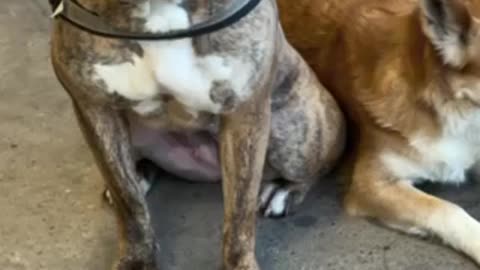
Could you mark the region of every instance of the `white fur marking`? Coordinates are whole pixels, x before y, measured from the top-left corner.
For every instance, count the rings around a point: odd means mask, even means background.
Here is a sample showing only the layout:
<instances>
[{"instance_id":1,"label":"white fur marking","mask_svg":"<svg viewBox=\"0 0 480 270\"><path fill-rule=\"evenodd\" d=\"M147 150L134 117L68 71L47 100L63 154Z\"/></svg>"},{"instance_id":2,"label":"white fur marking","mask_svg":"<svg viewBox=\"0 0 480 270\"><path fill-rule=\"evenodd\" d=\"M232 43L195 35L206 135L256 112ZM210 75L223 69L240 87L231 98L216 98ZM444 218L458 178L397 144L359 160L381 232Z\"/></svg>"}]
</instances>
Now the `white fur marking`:
<instances>
[{"instance_id":1,"label":"white fur marking","mask_svg":"<svg viewBox=\"0 0 480 270\"><path fill-rule=\"evenodd\" d=\"M421 135L417 135L409 139L411 146L418 151L418 160L409 159L408 157L389 152L383 153L381 157L385 165L398 177L407 180L414 180L414 178L425 178L434 181L460 183L465 180L465 172L477 162L480 156L480 122L480 110L473 110L461 113L457 111L449 110L446 105L444 115L441 120L443 124L443 134L437 138L429 138Z\"/></svg>"},{"instance_id":2,"label":"white fur marking","mask_svg":"<svg viewBox=\"0 0 480 270\"><path fill-rule=\"evenodd\" d=\"M268 202L269 199L277 186L278 185L272 184L267 184L262 190L259 201L259 205L261 206L265 206Z\"/></svg>"},{"instance_id":3,"label":"white fur marking","mask_svg":"<svg viewBox=\"0 0 480 270\"><path fill-rule=\"evenodd\" d=\"M219 83L231 89L242 101L251 94L251 89L247 87L253 72L252 63L246 63L236 58L217 55L198 56L195 52L191 38L171 41L140 42L140 44L144 50L143 58L133 56L133 63L125 63L114 65L105 65L99 64L95 65L96 77L106 83L108 93L116 93L128 99L139 101L153 98L161 92L170 94L191 112L204 111L214 113L219 113L222 105L212 101L211 96L212 88ZM148 13L145 26L146 31L157 32L188 28L190 24L187 12L181 7L172 2L157 1L145 6L139 10L137 15Z\"/></svg>"},{"instance_id":4,"label":"white fur marking","mask_svg":"<svg viewBox=\"0 0 480 270\"><path fill-rule=\"evenodd\" d=\"M383 162L390 171L397 177L403 180L408 180L416 178L428 178L429 174L425 172L423 166L413 161L391 152L385 152L387 153L382 153L380 157Z\"/></svg>"},{"instance_id":5,"label":"white fur marking","mask_svg":"<svg viewBox=\"0 0 480 270\"><path fill-rule=\"evenodd\" d=\"M145 61L137 56L135 54L132 59L134 63L127 62L115 65L109 65L95 64L94 69L96 74L96 78L103 81L107 86L106 91L110 93L116 93L128 99L138 101L151 98L158 94L159 90L157 83L153 76L152 70L147 66Z\"/></svg>"},{"instance_id":6,"label":"white fur marking","mask_svg":"<svg viewBox=\"0 0 480 270\"><path fill-rule=\"evenodd\" d=\"M232 76L232 69L225 64L226 60L218 56L212 55L204 57L198 57L194 50L191 39L184 39L180 40L156 42L143 42L142 45L145 49L146 57L149 59L157 81L177 98L181 103L187 107L209 112L218 113L222 106L213 102L210 97L210 93L215 81L229 81ZM146 28L151 31L166 31L187 28L190 24L187 13L183 8L171 3L158 3L152 7L152 15L147 19Z\"/></svg>"},{"instance_id":7,"label":"white fur marking","mask_svg":"<svg viewBox=\"0 0 480 270\"><path fill-rule=\"evenodd\" d=\"M286 210L287 204L287 200L289 195L289 191L282 190L278 190L274 195L270 202L269 206L265 212L266 217L267 216L276 216L284 214Z\"/></svg>"},{"instance_id":8,"label":"white fur marking","mask_svg":"<svg viewBox=\"0 0 480 270\"><path fill-rule=\"evenodd\" d=\"M203 58L197 57L189 40L179 40L179 41L152 43L143 43L146 57L151 61L156 80L169 92L174 95L179 102L188 107L203 111L218 113L222 106L213 102L210 97L210 93L215 81L228 80L232 72L215 56L207 56Z\"/></svg>"},{"instance_id":9,"label":"white fur marking","mask_svg":"<svg viewBox=\"0 0 480 270\"><path fill-rule=\"evenodd\" d=\"M141 179L140 182L140 188L143 195L146 195L151 188L152 187L152 183L149 181L145 179Z\"/></svg>"},{"instance_id":10,"label":"white fur marking","mask_svg":"<svg viewBox=\"0 0 480 270\"><path fill-rule=\"evenodd\" d=\"M470 216L461 208L455 205L449 205L449 207L440 210L433 213L427 224L428 228L437 234L447 243L453 247L464 252L473 257L473 258L478 264L480 261L480 223Z\"/></svg>"},{"instance_id":11,"label":"white fur marking","mask_svg":"<svg viewBox=\"0 0 480 270\"><path fill-rule=\"evenodd\" d=\"M188 28L190 25L188 14L186 10L180 7L175 4L161 1L151 2L151 15L148 19L145 25L147 31L156 32L165 32L167 31L184 29Z\"/></svg>"},{"instance_id":12,"label":"white fur marking","mask_svg":"<svg viewBox=\"0 0 480 270\"><path fill-rule=\"evenodd\" d=\"M62 0L55 9L51 15L51 18L55 18L56 17L62 13L64 9L64 4L63 0Z\"/></svg>"},{"instance_id":13,"label":"white fur marking","mask_svg":"<svg viewBox=\"0 0 480 270\"><path fill-rule=\"evenodd\" d=\"M162 107L162 102L155 100L143 100L145 101L141 101L140 103L133 107L133 110L137 112L138 114L143 115L148 115L148 114L153 112Z\"/></svg>"}]
</instances>

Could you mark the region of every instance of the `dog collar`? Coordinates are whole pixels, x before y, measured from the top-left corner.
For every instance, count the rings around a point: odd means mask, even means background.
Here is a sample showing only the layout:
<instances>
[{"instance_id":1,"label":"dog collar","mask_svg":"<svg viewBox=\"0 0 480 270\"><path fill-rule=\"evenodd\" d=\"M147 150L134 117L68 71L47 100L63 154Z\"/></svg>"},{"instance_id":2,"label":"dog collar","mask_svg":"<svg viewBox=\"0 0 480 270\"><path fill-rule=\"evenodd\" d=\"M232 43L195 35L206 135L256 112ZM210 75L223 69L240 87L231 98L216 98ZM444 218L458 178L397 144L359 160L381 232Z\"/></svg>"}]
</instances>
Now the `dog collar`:
<instances>
[{"instance_id":1,"label":"dog collar","mask_svg":"<svg viewBox=\"0 0 480 270\"><path fill-rule=\"evenodd\" d=\"M110 38L140 40L167 40L187 38L208 34L222 29L235 23L247 15L258 5L261 0L236 1L231 5L214 16L206 22L197 24L187 29L177 30L161 33L145 33L132 32L116 29L104 21L97 15L89 11L84 8L74 0L62 0L54 7L53 18L60 18L83 30L93 34Z\"/></svg>"}]
</instances>

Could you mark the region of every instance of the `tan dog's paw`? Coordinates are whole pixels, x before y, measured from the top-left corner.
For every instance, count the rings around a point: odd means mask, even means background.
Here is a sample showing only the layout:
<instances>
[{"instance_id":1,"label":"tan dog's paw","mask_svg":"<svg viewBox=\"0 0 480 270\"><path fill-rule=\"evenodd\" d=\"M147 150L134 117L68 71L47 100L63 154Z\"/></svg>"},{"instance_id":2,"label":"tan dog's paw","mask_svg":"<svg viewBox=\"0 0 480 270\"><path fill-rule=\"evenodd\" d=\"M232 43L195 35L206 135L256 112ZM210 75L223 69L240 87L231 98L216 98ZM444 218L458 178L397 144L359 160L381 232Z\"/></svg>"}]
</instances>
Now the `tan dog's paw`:
<instances>
[{"instance_id":1,"label":"tan dog's paw","mask_svg":"<svg viewBox=\"0 0 480 270\"><path fill-rule=\"evenodd\" d=\"M259 199L259 210L262 215L269 218L280 218L292 214L295 207L302 203L305 196L306 190L302 189L302 185L291 183L285 183L273 182L265 185L262 189Z\"/></svg>"}]
</instances>

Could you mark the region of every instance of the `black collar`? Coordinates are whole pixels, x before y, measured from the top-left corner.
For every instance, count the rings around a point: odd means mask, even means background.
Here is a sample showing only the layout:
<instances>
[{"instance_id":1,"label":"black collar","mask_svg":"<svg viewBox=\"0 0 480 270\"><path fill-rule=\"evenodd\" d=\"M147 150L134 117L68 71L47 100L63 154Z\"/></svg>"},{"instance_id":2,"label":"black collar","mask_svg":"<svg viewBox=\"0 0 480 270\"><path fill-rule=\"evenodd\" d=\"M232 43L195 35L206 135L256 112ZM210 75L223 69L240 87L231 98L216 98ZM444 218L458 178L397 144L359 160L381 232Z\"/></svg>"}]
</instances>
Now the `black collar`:
<instances>
[{"instance_id":1,"label":"black collar","mask_svg":"<svg viewBox=\"0 0 480 270\"><path fill-rule=\"evenodd\" d=\"M222 11L217 16L213 16L211 19L204 23L197 24L187 29L177 30L161 33L142 33L130 32L116 29L109 25L98 16L82 7L75 0L62 0L53 8L60 12L54 16L63 19L83 30L93 34L110 38L140 40L168 40L185 38L189 38L214 32L231 25L235 23L247 15L258 5L261 0L249 0L245 3L239 4L232 4L230 8Z\"/></svg>"}]
</instances>

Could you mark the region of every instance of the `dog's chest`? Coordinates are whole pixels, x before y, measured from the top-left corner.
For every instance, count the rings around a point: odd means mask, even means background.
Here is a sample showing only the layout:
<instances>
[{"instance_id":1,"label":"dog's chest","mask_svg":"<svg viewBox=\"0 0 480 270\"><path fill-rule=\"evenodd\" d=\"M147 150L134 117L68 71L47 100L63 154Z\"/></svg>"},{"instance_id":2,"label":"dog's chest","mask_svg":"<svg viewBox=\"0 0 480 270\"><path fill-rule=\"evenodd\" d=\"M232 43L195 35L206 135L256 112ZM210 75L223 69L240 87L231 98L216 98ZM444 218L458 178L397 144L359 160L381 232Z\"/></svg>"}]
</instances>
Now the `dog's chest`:
<instances>
[{"instance_id":1,"label":"dog's chest","mask_svg":"<svg viewBox=\"0 0 480 270\"><path fill-rule=\"evenodd\" d=\"M103 82L104 87L103 91L120 96L134 103L132 109L143 115L150 114L161 109L163 104L162 97L172 97L191 111L196 112L200 111L214 113L220 112L228 99L244 95L243 91L246 87L247 79L243 78L232 78L233 67L227 64L226 58L213 55L203 58L195 57L188 47L178 42L180 44L171 46L165 45L147 44L143 45L144 51L143 57L133 56L132 61L114 65L95 64L94 69L95 80ZM250 74L246 67L244 74Z\"/></svg>"},{"instance_id":2,"label":"dog's chest","mask_svg":"<svg viewBox=\"0 0 480 270\"><path fill-rule=\"evenodd\" d=\"M411 146L416 150L414 156L411 158L390 154L384 155L387 166L400 177L412 180L421 179L427 179L432 181L449 182L463 182L466 177L466 171L472 167L478 160L480 156L480 111L476 110L460 115L450 115L444 119L443 130L442 134L436 138L429 138L421 135L415 136L409 140Z\"/></svg>"},{"instance_id":3,"label":"dog's chest","mask_svg":"<svg viewBox=\"0 0 480 270\"><path fill-rule=\"evenodd\" d=\"M244 35L250 26L247 21L232 30L222 30L222 33L215 34L207 53L201 54L196 50L192 39L185 39L166 41L139 42L143 54L132 54L129 61L117 64L109 64L97 63L93 65L93 79L102 82L107 93L118 95L135 103L131 108L141 115L151 114L162 109L163 103L160 97L171 96L193 114L200 112L217 113L231 109L235 104L248 99L252 94L252 86L259 78L258 63L264 61L269 48L268 42L256 42L254 38ZM174 3L161 2L152 6L146 18L145 28L153 32L174 30L190 27L189 15L184 9ZM272 25L265 25L256 33L272 40ZM239 42L237 47L233 46L230 39L235 36L242 36L251 42ZM224 43L225 47L222 47L222 39L228 39Z\"/></svg>"}]
</instances>

